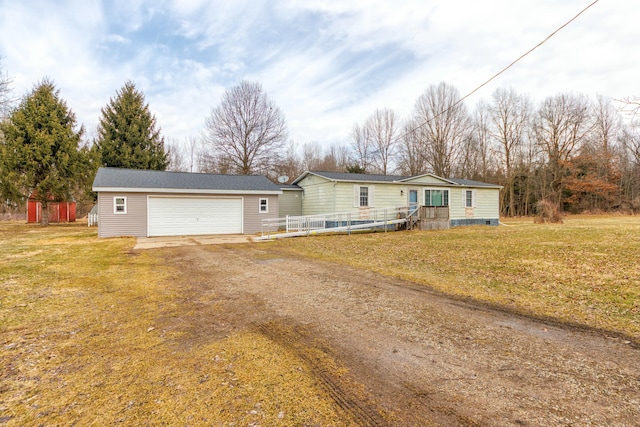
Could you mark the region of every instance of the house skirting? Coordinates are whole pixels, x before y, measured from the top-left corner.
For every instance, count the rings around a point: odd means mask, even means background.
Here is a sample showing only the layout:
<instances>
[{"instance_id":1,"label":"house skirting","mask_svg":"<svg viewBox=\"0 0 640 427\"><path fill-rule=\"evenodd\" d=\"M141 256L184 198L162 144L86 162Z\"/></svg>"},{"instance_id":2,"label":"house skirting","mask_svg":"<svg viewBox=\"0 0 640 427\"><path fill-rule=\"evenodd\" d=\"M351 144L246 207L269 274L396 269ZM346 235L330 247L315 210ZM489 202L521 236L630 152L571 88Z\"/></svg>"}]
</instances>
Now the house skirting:
<instances>
[{"instance_id":1,"label":"house skirting","mask_svg":"<svg viewBox=\"0 0 640 427\"><path fill-rule=\"evenodd\" d=\"M451 219L450 222L451 227L462 226L480 225L499 226L499 218L474 218L472 219Z\"/></svg>"},{"instance_id":2,"label":"house skirting","mask_svg":"<svg viewBox=\"0 0 640 427\"><path fill-rule=\"evenodd\" d=\"M437 230L448 229L450 228L450 224L449 220L439 220L427 219L423 219L419 221L419 230Z\"/></svg>"}]
</instances>

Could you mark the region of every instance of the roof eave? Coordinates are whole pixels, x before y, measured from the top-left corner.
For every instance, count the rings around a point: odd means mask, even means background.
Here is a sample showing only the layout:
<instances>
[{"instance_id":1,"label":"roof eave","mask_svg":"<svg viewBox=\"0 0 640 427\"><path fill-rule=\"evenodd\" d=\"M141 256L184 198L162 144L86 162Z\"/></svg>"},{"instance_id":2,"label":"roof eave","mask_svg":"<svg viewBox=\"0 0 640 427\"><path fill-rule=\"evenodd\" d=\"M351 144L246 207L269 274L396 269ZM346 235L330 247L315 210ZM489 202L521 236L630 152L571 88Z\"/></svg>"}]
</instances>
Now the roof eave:
<instances>
[{"instance_id":1,"label":"roof eave","mask_svg":"<svg viewBox=\"0 0 640 427\"><path fill-rule=\"evenodd\" d=\"M313 172L309 171L304 171L299 177L294 180L291 184L296 184L306 177L306 176L311 174L317 176L321 177L325 179L329 179L328 178Z\"/></svg>"},{"instance_id":2,"label":"roof eave","mask_svg":"<svg viewBox=\"0 0 640 427\"><path fill-rule=\"evenodd\" d=\"M461 185L457 183L448 179L441 177L431 173L424 173L426 174L417 175L408 177L401 180L404 184L405 183L410 180L417 179L428 176L434 178L441 180L454 185Z\"/></svg>"},{"instance_id":3,"label":"roof eave","mask_svg":"<svg viewBox=\"0 0 640 427\"><path fill-rule=\"evenodd\" d=\"M347 182L370 183L396 184L400 184L404 183L400 180L396 181L374 180L352 179L345 179L333 178L317 173L311 171L307 171L304 173L294 181L293 180L292 184L296 184L309 175L314 175L331 182Z\"/></svg>"},{"instance_id":4,"label":"roof eave","mask_svg":"<svg viewBox=\"0 0 640 427\"><path fill-rule=\"evenodd\" d=\"M139 188L117 187L97 187L93 186L92 191L97 192L130 193L161 193L184 194L245 194L268 195L281 195L283 190L232 190L210 189L186 189L164 188Z\"/></svg>"}]
</instances>

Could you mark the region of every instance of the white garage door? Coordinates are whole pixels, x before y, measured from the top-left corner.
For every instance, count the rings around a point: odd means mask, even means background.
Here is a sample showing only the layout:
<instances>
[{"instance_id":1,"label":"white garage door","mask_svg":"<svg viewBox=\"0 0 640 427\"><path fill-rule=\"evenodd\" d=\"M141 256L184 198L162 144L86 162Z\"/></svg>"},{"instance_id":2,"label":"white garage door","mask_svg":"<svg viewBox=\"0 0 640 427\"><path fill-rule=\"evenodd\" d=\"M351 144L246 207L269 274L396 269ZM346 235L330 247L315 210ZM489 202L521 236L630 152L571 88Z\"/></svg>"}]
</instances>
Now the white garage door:
<instances>
[{"instance_id":1,"label":"white garage door","mask_svg":"<svg viewBox=\"0 0 640 427\"><path fill-rule=\"evenodd\" d=\"M242 198L174 197L148 197L148 236L157 236L200 235L209 234L242 234Z\"/></svg>"}]
</instances>

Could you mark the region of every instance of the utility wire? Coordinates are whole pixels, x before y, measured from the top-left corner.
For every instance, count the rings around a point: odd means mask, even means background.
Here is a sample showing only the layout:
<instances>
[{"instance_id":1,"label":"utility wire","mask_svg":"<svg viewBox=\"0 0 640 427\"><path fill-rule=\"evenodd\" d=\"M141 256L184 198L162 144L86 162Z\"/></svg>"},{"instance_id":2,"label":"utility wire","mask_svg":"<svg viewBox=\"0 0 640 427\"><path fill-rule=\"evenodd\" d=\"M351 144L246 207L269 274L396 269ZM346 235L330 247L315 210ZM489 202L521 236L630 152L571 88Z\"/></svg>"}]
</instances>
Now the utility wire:
<instances>
[{"instance_id":1,"label":"utility wire","mask_svg":"<svg viewBox=\"0 0 640 427\"><path fill-rule=\"evenodd\" d=\"M446 109L430 118L414 128L408 130L398 137L398 139L403 138L415 131L423 127L437 118L443 115L451 110L468 98L480 89L502 74L528 55L545 43L560 31L569 25L590 8L601 0L595 0L584 8L578 13L550 34L544 39L501 70L496 73L484 82Z\"/></svg>"}]
</instances>

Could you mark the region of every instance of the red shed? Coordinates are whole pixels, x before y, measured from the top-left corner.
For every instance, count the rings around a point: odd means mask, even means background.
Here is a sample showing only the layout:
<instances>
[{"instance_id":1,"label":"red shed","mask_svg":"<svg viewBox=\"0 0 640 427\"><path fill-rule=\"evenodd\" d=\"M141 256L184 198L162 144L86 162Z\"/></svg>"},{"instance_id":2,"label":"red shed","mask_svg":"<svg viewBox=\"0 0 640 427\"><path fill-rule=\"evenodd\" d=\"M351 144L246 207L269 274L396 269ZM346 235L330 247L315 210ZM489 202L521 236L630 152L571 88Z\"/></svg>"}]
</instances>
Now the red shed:
<instances>
[{"instance_id":1,"label":"red shed","mask_svg":"<svg viewBox=\"0 0 640 427\"><path fill-rule=\"evenodd\" d=\"M71 222L76 222L76 201L52 201L48 203L48 214L50 223ZM27 223L40 223L42 220L42 203L30 197L27 203Z\"/></svg>"}]
</instances>

